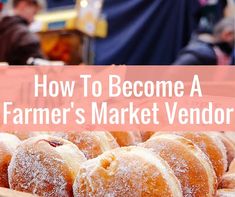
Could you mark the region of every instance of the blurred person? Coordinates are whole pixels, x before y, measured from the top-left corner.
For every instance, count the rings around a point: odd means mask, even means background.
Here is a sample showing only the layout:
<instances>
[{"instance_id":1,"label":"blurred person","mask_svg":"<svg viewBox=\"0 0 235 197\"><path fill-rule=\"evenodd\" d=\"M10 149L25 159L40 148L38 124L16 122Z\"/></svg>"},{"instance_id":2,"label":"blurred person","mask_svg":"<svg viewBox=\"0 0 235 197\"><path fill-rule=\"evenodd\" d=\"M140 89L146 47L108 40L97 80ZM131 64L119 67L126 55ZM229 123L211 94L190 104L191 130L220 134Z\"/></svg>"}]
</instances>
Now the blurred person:
<instances>
[{"instance_id":1,"label":"blurred person","mask_svg":"<svg viewBox=\"0 0 235 197\"><path fill-rule=\"evenodd\" d=\"M0 13L1 15L1 11L3 10L3 2L0 1Z\"/></svg>"},{"instance_id":2,"label":"blurred person","mask_svg":"<svg viewBox=\"0 0 235 197\"><path fill-rule=\"evenodd\" d=\"M235 50L234 48L232 55L231 65L235 65Z\"/></svg>"},{"instance_id":3,"label":"blurred person","mask_svg":"<svg viewBox=\"0 0 235 197\"><path fill-rule=\"evenodd\" d=\"M29 29L29 25L33 22L35 16L39 11L41 7L38 0L13 0L13 6L14 16L6 16L1 19L0 20L0 62L7 62L11 65L26 65L29 58L43 58L40 48L40 44L39 39L36 34L32 33Z\"/></svg>"},{"instance_id":4,"label":"blurred person","mask_svg":"<svg viewBox=\"0 0 235 197\"><path fill-rule=\"evenodd\" d=\"M7 0L0 0L0 17L1 17L4 6L4 4L5 4Z\"/></svg>"},{"instance_id":5,"label":"blurred person","mask_svg":"<svg viewBox=\"0 0 235 197\"><path fill-rule=\"evenodd\" d=\"M214 29L212 34L206 33L200 33L193 38L190 42L180 53L178 57L173 64L176 65L229 65L231 61L233 48L234 48L235 32L234 26L235 26L235 17L229 17L223 19L215 25Z\"/></svg>"},{"instance_id":6,"label":"blurred person","mask_svg":"<svg viewBox=\"0 0 235 197\"><path fill-rule=\"evenodd\" d=\"M136 0L104 0L102 7L101 18L107 22L107 36L104 38L98 37L85 39L84 55L86 63L98 65L122 64L133 65L169 65L174 61L178 53L183 47L187 45L192 33L198 27L198 13L202 6L201 5L198 0L176 0L172 1L168 0L154 0L150 1Z\"/></svg>"}]
</instances>

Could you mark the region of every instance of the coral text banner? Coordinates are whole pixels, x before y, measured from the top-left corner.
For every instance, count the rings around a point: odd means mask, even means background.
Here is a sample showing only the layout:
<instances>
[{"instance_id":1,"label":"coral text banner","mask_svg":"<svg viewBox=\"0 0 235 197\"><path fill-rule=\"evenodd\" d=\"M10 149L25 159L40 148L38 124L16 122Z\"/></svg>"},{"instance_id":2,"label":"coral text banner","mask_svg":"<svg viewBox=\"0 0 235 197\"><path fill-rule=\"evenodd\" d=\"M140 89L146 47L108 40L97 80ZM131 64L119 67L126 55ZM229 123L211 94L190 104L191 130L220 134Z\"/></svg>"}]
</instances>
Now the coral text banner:
<instances>
[{"instance_id":1,"label":"coral text banner","mask_svg":"<svg viewBox=\"0 0 235 197\"><path fill-rule=\"evenodd\" d=\"M76 66L54 67L0 67L0 130L5 131L76 131L88 130L91 131L95 130L124 131L128 130L155 131L183 131L187 130L196 131L210 131L235 130L235 67L222 66L218 67L214 66L193 66L115 66Z\"/></svg>"}]
</instances>

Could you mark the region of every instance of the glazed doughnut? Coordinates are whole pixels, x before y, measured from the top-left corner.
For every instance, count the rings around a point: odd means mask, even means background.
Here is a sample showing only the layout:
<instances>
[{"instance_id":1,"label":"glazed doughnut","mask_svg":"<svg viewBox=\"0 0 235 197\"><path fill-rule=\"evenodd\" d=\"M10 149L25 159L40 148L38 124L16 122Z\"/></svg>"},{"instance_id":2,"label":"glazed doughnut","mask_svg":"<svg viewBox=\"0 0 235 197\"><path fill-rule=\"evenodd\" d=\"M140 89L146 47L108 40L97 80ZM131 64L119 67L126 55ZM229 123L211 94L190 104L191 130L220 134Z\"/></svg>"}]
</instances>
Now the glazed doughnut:
<instances>
[{"instance_id":1,"label":"glazed doughnut","mask_svg":"<svg viewBox=\"0 0 235 197\"><path fill-rule=\"evenodd\" d=\"M142 139L141 135L139 131L110 131L110 132L116 140L118 144L122 147L125 146L136 145L142 141Z\"/></svg>"},{"instance_id":2,"label":"glazed doughnut","mask_svg":"<svg viewBox=\"0 0 235 197\"><path fill-rule=\"evenodd\" d=\"M140 146L150 149L161 156L167 162L174 172L176 177L178 178L181 184L184 196L202 196L206 197L214 196L216 192L217 184L217 179L212 165L210 161L206 155L195 145L191 141L184 138L180 136L172 134L163 134L151 138Z\"/></svg>"},{"instance_id":3,"label":"glazed doughnut","mask_svg":"<svg viewBox=\"0 0 235 197\"><path fill-rule=\"evenodd\" d=\"M109 132L101 131L86 131L76 132L70 131L68 132L50 132L50 135L56 136L72 142L73 143L84 153L87 159L91 159L96 157L106 151L109 150L119 147L119 146L115 139ZM33 135L37 136L44 135L44 133L42 132L34 132Z\"/></svg>"},{"instance_id":4,"label":"glazed doughnut","mask_svg":"<svg viewBox=\"0 0 235 197\"><path fill-rule=\"evenodd\" d=\"M227 155L228 165L229 166L232 161L235 157L235 145L227 136L220 132L214 132L212 133L216 135L220 138L224 145L226 150Z\"/></svg>"},{"instance_id":5,"label":"glazed doughnut","mask_svg":"<svg viewBox=\"0 0 235 197\"><path fill-rule=\"evenodd\" d=\"M217 190L217 192L216 197L234 197L235 195L235 189L221 189Z\"/></svg>"},{"instance_id":6,"label":"glazed doughnut","mask_svg":"<svg viewBox=\"0 0 235 197\"><path fill-rule=\"evenodd\" d=\"M220 138L212 134L203 132L178 132L177 134L186 138L190 140L195 144L207 155L211 162L213 166L218 179L219 182L220 180L220 179L227 169L227 159L226 150L224 145L220 139ZM156 133L155 136L159 134L160 133Z\"/></svg>"},{"instance_id":7,"label":"glazed doughnut","mask_svg":"<svg viewBox=\"0 0 235 197\"><path fill-rule=\"evenodd\" d=\"M8 167L13 154L16 148L20 143L20 140L14 135L6 133L0 133L0 187L4 187L9 188L8 179Z\"/></svg>"},{"instance_id":8,"label":"glazed doughnut","mask_svg":"<svg viewBox=\"0 0 235 197\"><path fill-rule=\"evenodd\" d=\"M87 160L84 155L75 145L68 141L63 139L51 136L37 136L24 141L17 148L13 156L8 169L8 175L10 188L19 191L31 193L36 194L40 196L55 197L65 197L72 196L72 186L77 172L81 163Z\"/></svg>"},{"instance_id":9,"label":"glazed doughnut","mask_svg":"<svg viewBox=\"0 0 235 197\"><path fill-rule=\"evenodd\" d=\"M74 197L86 197L91 196L93 197L110 196L116 197L121 196L145 197L154 196L159 196L183 197L180 184L173 172L165 161L154 153L147 149L140 147L131 147L124 147L115 149L104 153L96 158L83 163L77 175L77 177L73 185Z\"/></svg>"}]
</instances>

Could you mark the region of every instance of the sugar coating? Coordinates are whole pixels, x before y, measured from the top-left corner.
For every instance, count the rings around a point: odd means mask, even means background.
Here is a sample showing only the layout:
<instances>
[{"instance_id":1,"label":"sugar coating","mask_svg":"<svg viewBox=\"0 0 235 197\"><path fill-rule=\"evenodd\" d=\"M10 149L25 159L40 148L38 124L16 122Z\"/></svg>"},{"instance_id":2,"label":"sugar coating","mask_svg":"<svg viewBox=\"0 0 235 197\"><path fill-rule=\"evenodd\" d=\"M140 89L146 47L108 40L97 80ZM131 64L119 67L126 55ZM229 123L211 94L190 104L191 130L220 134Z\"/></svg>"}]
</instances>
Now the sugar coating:
<instances>
[{"instance_id":1,"label":"sugar coating","mask_svg":"<svg viewBox=\"0 0 235 197\"><path fill-rule=\"evenodd\" d=\"M140 145L151 149L165 159L173 170L176 176L180 180L183 192L185 197L192 197L200 195L209 196L207 197L214 195L216 186L217 185L215 173L213 167L211 163L204 153L195 145L190 141L182 137L172 134L162 134L160 135L156 135L154 136L144 143Z\"/></svg>"},{"instance_id":2,"label":"sugar coating","mask_svg":"<svg viewBox=\"0 0 235 197\"><path fill-rule=\"evenodd\" d=\"M135 197L154 196L182 196L182 193L179 182L174 175L172 170L169 167L165 161L155 154L150 154L148 150L138 147L130 147L126 148L119 148L105 153L94 159L88 161L83 164L78 174L73 187L75 197L98 197L103 196L108 197L131 196Z\"/></svg>"},{"instance_id":3,"label":"sugar coating","mask_svg":"<svg viewBox=\"0 0 235 197\"><path fill-rule=\"evenodd\" d=\"M220 138L212 133L208 132L178 132L177 134L186 138L190 140L195 144L207 155L211 162L213 166L217 176L218 180L219 181L221 177L225 172L228 164L227 159L226 149L223 143Z\"/></svg>"},{"instance_id":4,"label":"sugar coating","mask_svg":"<svg viewBox=\"0 0 235 197\"><path fill-rule=\"evenodd\" d=\"M54 134L72 142L77 145L80 150L84 153L87 159L91 159L96 157L106 151L112 149L119 147L119 146L114 138L109 132L99 131L91 131L93 132L87 131L84 131L80 132L73 132Z\"/></svg>"},{"instance_id":5,"label":"sugar coating","mask_svg":"<svg viewBox=\"0 0 235 197\"><path fill-rule=\"evenodd\" d=\"M66 145L64 146L71 144L64 140L52 137L41 136L41 137L32 138L25 141L17 148L13 156L9 166L8 171L9 182L10 188L17 190L31 193L36 194L40 196L53 197L67 197L72 195L72 186L74 179L74 172L72 168L66 160L57 152L56 148L50 146L45 140L49 140L53 139L60 140ZM73 150L74 146L77 149L75 145L71 147L71 152L65 156L74 155L75 159L81 157L81 155L75 155L76 151ZM68 153L69 149L66 148L64 151Z\"/></svg>"}]
</instances>

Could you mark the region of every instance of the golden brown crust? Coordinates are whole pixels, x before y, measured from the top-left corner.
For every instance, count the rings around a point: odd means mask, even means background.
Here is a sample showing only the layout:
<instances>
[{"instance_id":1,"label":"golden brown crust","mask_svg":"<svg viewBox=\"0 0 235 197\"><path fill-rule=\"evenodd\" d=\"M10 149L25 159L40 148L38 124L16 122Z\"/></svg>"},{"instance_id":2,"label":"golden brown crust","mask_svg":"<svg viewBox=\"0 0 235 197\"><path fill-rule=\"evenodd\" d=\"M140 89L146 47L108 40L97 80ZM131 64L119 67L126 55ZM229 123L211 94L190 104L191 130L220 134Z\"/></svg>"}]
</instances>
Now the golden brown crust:
<instances>
[{"instance_id":1,"label":"golden brown crust","mask_svg":"<svg viewBox=\"0 0 235 197\"><path fill-rule=\"evenodd\" d=\"M235 189L235 173L226 173L222 178L220 184L219 183L219 188L231 189Z\"/></svg>"},{"instance_id":2,"label":"golden brown crust","mask_svg":"<svg viewBox=\"0 0 235 197\"><path fill-rule=\"evenodd\" d=\"M16 147L20 142L20 140L15 136L11 134L5 133L0 133L0 187L4 187L9 188L8 179L8 167L13 153Z\"/></svg>"},{"instance_id":3,"label":"golden brown crust","mask_svg":"<svg viewBox=\"0 0 235 197\"><path fill-rule=\"evenodd\" d=\"M75 175L78 170L79 166L77 165L77 169L74 169L74 165L70 165L71 159L74 158L74 160L77 164L85 161L85 157L81 151L79 151L77 147L71 143L63 139L50 136L44 136L40 137L30 138L22 143L17 149L11 160L10 165L8 170L9 176L9 180L10 188L16 190L36 194L40 196L47 196L54 197L58 196L58 194L62 197L72 196L72 185L74 181Z\"/></svg>"},{"instance_id":4,"label":"golden brown crust","mask_svg":"<svg viewBox=\"0 0 235 197\"><path fill-rule=\"evenodd\" d=\"M211 164L209 160L205 154L196 146L190 141L182 137L172 134L162 134L151 138L140 146L147 148L152 150L161 156L170 166L181 183L182 188L184 196L214 196L217 186L217 182L215 173Z\"/></svg>"},{"instance_id":5,"label":"golden brown crust","mask_svg":"<svg viewBox=\"0 0 235 197\"><path fill-rule=\"evenodd\" d=\"M227 173L223 176L219 186L219 188L234 189L235 189L235 158L231 163L231 164Z\"/></svg>"},{"instance_id":6,"label":"golden brown crust","mask_svg":"<svg viewBox=\"0 0 235 197\"><path fill-rule=\"evenodd\" d=\"M125 146L136 145L142 141L142 139L141 135L139 131L110 131L110 132L116 140L118 144L122 147Z\"/></svg>"},{"instance_id":7,"label":"golden brown crust","mask_svg":"<svg viewBox=\"0 0 235 197\"><path fill-rule=\"evenodd\" d=\"M142 141L144 142L148 140L155 132L153 131L141 131Z\"/></svg>"},{"instance_id":8,"label":"golden brown crust","mask_svg":"<svg viewBox=\"0 0 235 197\"><path fill-rule=\"evenodd\" d=\"M0 187L4 187L9 188L8 179L8 171L7 173L8 166L10 162L12 156L10 152L7 149L5 145L0 143Z\"/></svg>"}]
</instances>

